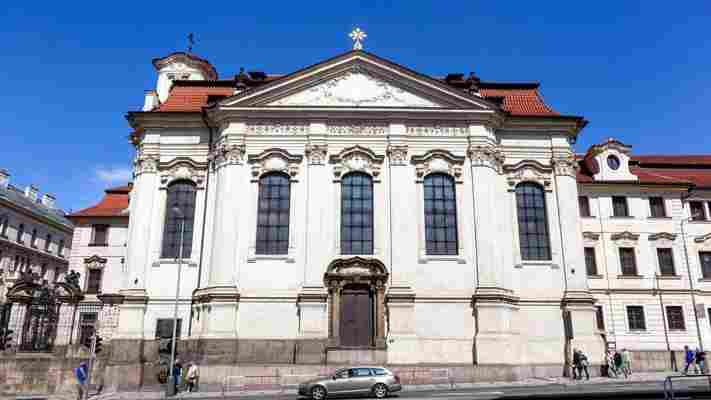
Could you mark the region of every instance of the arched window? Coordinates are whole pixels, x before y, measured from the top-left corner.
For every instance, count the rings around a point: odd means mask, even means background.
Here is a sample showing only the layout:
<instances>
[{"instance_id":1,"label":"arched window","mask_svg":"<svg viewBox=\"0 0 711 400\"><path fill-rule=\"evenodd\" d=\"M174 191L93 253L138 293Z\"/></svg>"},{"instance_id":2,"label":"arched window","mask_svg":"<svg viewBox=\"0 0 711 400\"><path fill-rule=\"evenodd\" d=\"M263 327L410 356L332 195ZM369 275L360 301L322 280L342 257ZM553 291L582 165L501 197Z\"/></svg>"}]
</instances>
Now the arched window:
<instances>
[{"instance_id":1,"label":"arched window","mask_svg":"<svg viewBox=\"0 0 711 400\"><path fill-rule=\"evenodd\" d=\"M18 228L17 235L17 242L22 243L23 241L24 231L25 227L24 224L20 224Z\"/></svg>"},{"instance_id":2,"label":"arched window","mask_svg":"<svg viewBox=\"0 0 711 400\"><path fill-rule=\"evenodd\" d=\"M262 176L259 181L259 191L257 225L256 254L268 255L287 254L289 245L290 190L290 178L284 173L269 173Z\"/></svg>"},{"instance_id":3,"label":"arched window","mask_svg":"<svg viewBox=\"0 0 711 400\"><path fill-rule=\"evenodd\" d=\"M180 225L181 215L174 211L176 207L181 210L184 221L184 230L182 252L182 258L189 258L191 255L195 207L196 187L194 183L189 181L178 181L170 184L167 189L167 196L161 258L176 258L180 256L181 227Z\"/></svg>"},{"instance_id":4,"label":"arched window","mask_svg":"<svg viewBox=\"0 0 711 400\"><path fill-rule=\"evenodd\" d=\"M458 248L455 182L451 176L439 173L435 173L425 176L424 181L424 204L426 251L427 255L457 255Z\"/></svg>"},{"instance_id":5,"label":"arched window","mask_svg":"<svg viewBox=\"0 0 711 400\"><path fill-rule=\"evenodd\" d=\"M549 234L544 191L542 187L535 183L526 182L519 184L516 188L517 212L518 219L520 248L522 260L550 260L551 256Z\"/></svg>"},{"instance_id":6,"label":"arched window","mask_svg":"<svg viewBox=\"0 0 711 400\"><path fill-rule=\"evenodd\" d=\"M341 254L363 255L373 254L373 185L372 178L364 173L349 173L342 178L341 207Z\"/></svg>"}]
</instances>

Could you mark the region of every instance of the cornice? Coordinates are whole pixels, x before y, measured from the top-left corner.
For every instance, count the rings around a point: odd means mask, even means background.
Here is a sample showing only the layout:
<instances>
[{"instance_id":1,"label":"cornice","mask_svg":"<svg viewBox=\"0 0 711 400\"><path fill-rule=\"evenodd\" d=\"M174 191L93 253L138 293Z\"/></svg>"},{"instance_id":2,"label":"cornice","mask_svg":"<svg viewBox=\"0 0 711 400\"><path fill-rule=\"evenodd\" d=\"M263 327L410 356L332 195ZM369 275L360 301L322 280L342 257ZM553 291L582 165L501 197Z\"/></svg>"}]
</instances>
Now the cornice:
<instances>
[{"instance_id":1,"label":"cornice","mask_svg":"<svg viewBox=\"0 0 711 400\"><path fill-rule=\"evenodd\" d=\"M177 128L183 129L190 128L198 128L207 129L203 120L201 112L183 112L133 111L127 113L125 116L130 126L134 129Z\"/></svg>"},{"instance_id":2,"label":"cornice","mask_svg":"<svg viewBox=\"0 0 711 400\"><path fill-rule=\"evenodd\" d=\"M13 210L29 218L33 219L41 224L47 225L71 235L73 231L73 227L67 227L41 215L36 214L7 200L4 198L0 197L0 205L4 206ZM63 217L69 219L69 218L65 216Z\"/></svg>"}]
</instances>

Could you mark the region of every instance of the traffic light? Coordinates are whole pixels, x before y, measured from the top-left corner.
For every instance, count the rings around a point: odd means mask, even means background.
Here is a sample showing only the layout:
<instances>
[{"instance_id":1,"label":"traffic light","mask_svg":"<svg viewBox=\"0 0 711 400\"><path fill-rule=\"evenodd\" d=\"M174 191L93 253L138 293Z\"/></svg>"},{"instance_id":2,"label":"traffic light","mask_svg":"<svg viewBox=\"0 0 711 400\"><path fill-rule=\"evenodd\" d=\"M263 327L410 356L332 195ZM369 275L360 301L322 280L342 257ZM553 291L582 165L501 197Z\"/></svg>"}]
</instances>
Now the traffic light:
<instances>
[{"instance_id":1,"label":"traffic light","mask_svg":"<svg viewBox=\"0 0 711 400\"><path fill-rule=\"evenodd\" d=\"M100 336L96 335L95 338L95 347L94 354L99 354L102 350L102 340L103 340Z\"/></svg>"},{"instance_id":2,"label":"traffic light","mask_svg":"<svg viewBox=\"0 0 711 400\"><path fill-rule=\"evenodd\" d=\"M14 331L9 329L2 329L4 330L0 330L0 351L8 350L11 346L13 341L13 335Z\"/></svg>"}]
</instances>

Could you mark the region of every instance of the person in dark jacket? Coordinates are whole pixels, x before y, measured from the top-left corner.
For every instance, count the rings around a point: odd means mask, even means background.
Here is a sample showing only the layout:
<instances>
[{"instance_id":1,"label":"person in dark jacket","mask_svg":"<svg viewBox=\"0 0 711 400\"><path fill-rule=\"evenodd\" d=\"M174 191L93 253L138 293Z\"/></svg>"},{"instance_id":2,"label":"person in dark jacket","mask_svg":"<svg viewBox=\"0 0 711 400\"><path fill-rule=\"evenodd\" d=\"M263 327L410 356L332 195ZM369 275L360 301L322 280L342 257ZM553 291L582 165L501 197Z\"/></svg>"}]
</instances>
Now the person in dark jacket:
<instances>
[{"instance_id":1,"label":"person in dark jacket","mask_svg":"<svg viewBox=\"0 0 711 400\"><path fill-rule=\"evenodd\" d=\"M685 362L685 366L683 372L684 375L688 374L688 369L694 365L695 358L695 354L694 353L688 346L684 346Z\"/></svg>"},{"instance_id":2,"label":"person in dark jacket","mask_svg":"<svg viewBox=\"0 0 711 400\"><path fill-rule=\"evenodd\" d=\"M695 362L697 367L700 374L704 374L705 372L705 352L697 348L695 352Z\"/></svg>"},{"instance_id":3,"label":"person in dark jacket","mask_svg":"<svg viewBox=\"0 0 711 400\"><path fill-rule=\"evenodd\" d=\"M182 368L182 364L179 359L176 359L173 369L172 374L173 378L173 382L176 394L179 393L180 386L181 382Z\"/></svg>"},{"instance_id":4,"label":"person in dark jacket","mask_svg":"<svg viewBox=\"0 0 711 400\"><path fill-rule=\"evenodd\" d=\"M579 374L580 370L579 366L580 364L580 355L577 349L573 349L572 362L572 380L576 380L580 378Z\"/></svg>"}]
</instances>

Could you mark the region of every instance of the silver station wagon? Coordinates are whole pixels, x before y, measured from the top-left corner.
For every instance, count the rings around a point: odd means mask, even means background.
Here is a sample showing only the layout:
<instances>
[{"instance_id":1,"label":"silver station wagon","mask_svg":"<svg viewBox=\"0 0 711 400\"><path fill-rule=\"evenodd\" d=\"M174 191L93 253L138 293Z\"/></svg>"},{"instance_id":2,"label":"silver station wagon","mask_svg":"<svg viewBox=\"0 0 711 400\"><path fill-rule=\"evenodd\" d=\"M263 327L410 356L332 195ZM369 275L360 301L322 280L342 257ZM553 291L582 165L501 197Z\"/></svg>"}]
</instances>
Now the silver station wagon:
<instances>
[{"instance_id":1,"label":"silver station wagon","mask_svg":"<svg viewBox=\"0 0 711 400\"><path fill-rule=\"evenodd\" d=\"M352 367L337 370L332 376L314 379L300 384L298 390L299 395L308 396L315 400L322 400L329 396L339 397L351 395L359 395L370 394L377 398L385 398L390 393L402 390L400 378L385 368L381 367Z\"/></svg>"}]
</instances>

